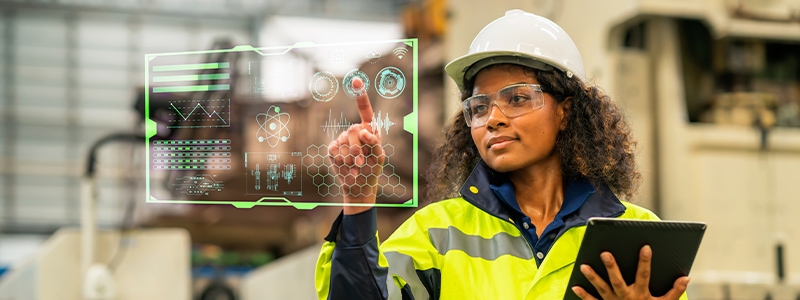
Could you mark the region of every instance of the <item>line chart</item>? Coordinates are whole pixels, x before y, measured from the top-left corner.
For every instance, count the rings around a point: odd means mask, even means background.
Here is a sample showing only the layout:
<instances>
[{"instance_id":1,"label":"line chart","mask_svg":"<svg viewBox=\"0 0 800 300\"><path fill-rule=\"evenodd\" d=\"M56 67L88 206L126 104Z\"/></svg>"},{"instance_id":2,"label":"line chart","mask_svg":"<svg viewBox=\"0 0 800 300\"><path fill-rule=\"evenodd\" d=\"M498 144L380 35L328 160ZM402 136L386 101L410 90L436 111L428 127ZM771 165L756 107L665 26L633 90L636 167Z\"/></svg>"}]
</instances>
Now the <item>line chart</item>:
<instances>
[{"instance_id":1,"label":"line chart","mask_svg":"<svg viewBox=\"0 0 800 300\"><path fill-rule=\"evenodd\" d=\"M330 110L328 119L326 121L321 127L331 140L335 139L340 133L346 131L353 123L349 122L344 116L342 111L338 120L332 119L332 110ZM384 130L386 135L389 135L389 128L397 124L390 120L388 113L387 112L382 120L381 117L381 111L378 111L376 115L373 115L372 121L373 129L373 133Z\"/></svg>"},{"instance_id":2,"label":"line chart","mask_svg":"<svg viewBox=\"0 0 800 300\"><path fill-rule=\"evenodd\" d=\"M230 99L212 99L208 100L181 100L169 101L170 106L174 112L168 115L174 118L169 120L170 124L167 128L197 128L220 127L230 127Z\"/></svg>"},{"instance_id":3,"label":"line chart","mask_svg":"<svg viewBox=\"0 0 800 300\"><path fill-rule=\"evenodd\" d=\"M212 113L208 113L202 105L198 104L194 107L192 111L190 112L185 116L176 107L171 102L171 106L178 112L179 116L183 118L185 122L194 112L197 108L199 108L208 115L209 119L210 118L214 115L216 115L223 123L227 124L228 123L221 117L217 111L213 111Z\"/></svg>"}]
</instances>

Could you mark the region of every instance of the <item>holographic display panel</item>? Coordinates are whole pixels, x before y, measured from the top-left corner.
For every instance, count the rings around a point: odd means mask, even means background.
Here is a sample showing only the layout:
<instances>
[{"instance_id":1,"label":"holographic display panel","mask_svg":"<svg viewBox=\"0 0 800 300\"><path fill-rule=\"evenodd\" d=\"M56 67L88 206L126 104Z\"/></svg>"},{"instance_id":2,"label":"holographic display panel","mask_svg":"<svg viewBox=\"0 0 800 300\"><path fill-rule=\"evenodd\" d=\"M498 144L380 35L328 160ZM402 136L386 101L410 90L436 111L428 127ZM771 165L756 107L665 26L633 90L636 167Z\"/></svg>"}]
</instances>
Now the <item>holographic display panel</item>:
<instances>
[{"instance_id":1,"label":"holographic display panel","mask_svg":"<svg viewBox=\"0 0 800 300\"><path fill-rule=\"evenodd\" d=\"M355 123L361 123L355 101L356 93L350 85L356 77L363 81L373 107L373 130L381 133L383 150L386 156L383 173L378 176L377 207L416 207L418 202L417 39L331 44L300 43L292 46L261 48L238 46L231 49L189 52L149 54L145 56L145 103L147 134L147 203L219 204L247 208L258 206L292 206L299 209L310 209L320 206L342 206L342 194L328 159L328 144Z\"/></svg>"}]
</instances>

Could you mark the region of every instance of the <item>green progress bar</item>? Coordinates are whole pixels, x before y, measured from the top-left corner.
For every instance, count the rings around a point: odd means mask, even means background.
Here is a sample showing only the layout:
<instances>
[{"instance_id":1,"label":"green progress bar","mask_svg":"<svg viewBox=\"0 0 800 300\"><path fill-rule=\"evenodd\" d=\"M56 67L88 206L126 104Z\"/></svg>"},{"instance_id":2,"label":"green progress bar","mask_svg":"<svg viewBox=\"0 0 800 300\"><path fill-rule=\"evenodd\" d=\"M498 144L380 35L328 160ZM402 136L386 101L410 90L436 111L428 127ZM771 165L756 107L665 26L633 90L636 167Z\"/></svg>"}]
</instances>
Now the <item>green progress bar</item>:
<instances>
[{"instance_id":1,"label":"green progress bar","mask_svg":"<svg viewBox=\"0 0 800 300\"><path fill-rule=\"evenodd\" d=\"M168 71L173 71L196 70L213 69L230 68L230 62L219 62L217 63L212 63L190 64L173 65L157 66L153 66L153 72Z\"/></svg>"},{"instance_id":2,"label":"green progress bar","mask_svg":"<svg viewBox=\"0 0 800 300\"><path fill-rule=\"evenodd\" d=\"M153 93L178 92L186 92L209 91L226 90L230 90L230 84L218 84L216 85L205 85L183 86L161 87L157 87L153 88Z\"/></svg>"},{"instance_id":3,"label":"green progress bar","mask_svg":"<svg viewBox=\"0 0 800 300\"><path fill-rule=\"evenodd\" d=\"M209 80L230 79L230 74L226 73L222 73L218 74L210 74L190 75L168 76L157 76L153 77L153 82L169 82L190 81L205 80Z\"/></svg>"},{"instance_id":4,"label":"green progress bar","mask_svg":"<svg viewBox=\"0 0 800 300\"><path fill-rule=\"evenodd\" d=\"M153 142L154 145L177 144L217 144L215 143L229 144L231 140L159 140Z\"/></svg>"}]
</instances>

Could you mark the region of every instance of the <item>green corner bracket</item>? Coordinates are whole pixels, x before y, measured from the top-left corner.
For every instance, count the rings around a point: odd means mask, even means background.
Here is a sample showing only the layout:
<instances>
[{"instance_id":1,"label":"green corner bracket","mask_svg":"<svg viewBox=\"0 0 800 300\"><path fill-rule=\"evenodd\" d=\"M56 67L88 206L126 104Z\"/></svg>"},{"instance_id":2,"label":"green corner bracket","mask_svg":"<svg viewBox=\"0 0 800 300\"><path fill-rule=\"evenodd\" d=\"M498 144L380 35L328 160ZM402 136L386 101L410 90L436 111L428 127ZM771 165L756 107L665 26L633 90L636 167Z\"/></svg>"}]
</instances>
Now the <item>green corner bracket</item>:
<instances>
[{"instance_id":1,"label":"green corner bracket","mask_svg":"<svg viewBox=\"0 0 800 300\"><path fill-rule=\"evenodd\" d=\"M146 122L146 136L148 139L156 135L157 133L157 126L156 122L150 119L147 119Z\"/></svg>"},{"instance_id":2,"label":"green corner bracket","mask_svg":"<svg viewBox=\"0 0 800 300\"><path fill-rule=\"evenodd\" d=\"M250 209L256 206L292 206L299 210L310 210L315 208L320 205L316 203L297 203L293 202L286 198L282 197L263 197L255 202L231 202L230 204L237 208L242 209Z\"/></svg>"},{"instance_id":3,"label":"green corner bracket","mask_svg":"<svg viewBox=\"0 0 800 300\"><path fill-rule=\"evenodd\" d=\"M252 208L257 204L259 203L255 202L234 202L230 204L239 209L250 209Z\"/></svg>"},{"instance_id":4,"label":"green corner bracket","mask_svg":"<svg viewBox=\"0 0 800 300\"><path fill-rule=\"evenodd\" d=\"M291 203L292 206L299 210L310 210L315 208L319 205L318 204L312 203Z\"/></svg>"},{"instance_id":5,"label":"green corner bracket","mask_svg":"<svg viewBox=\"0 0 800 300\"><path fill-rule=\"evenodd\" d=\"M405 116L403 121L404 123L404 130L412 134L416 135L418 130L418 121L417 112L413 112Z\"/></svg>"}]
</instances>

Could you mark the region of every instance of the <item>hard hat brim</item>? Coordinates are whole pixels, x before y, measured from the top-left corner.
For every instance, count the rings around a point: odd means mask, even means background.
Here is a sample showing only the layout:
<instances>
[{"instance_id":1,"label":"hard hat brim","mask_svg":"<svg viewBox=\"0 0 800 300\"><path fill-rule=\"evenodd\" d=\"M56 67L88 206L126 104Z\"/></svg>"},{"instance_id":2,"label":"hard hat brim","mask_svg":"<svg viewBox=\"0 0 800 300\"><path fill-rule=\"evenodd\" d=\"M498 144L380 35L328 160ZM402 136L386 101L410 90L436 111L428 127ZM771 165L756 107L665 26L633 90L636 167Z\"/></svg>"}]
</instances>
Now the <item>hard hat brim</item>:
<instances>
[{"instance_id":1,"label":"hard hat brim","mask_svg":"<svg viewBox=\"0 0 800 300\"><path fill-rule=\"evenodd\" d=\"M482 60L489 58L505 56L525 58L526 60L530 60L540 62L564 72L569 72L571 71L560 66L559 62L540 56L534 56L524 52L503 50L496 50L494 51L486 51L468 54L464 55L453 60L445 66L445 71L449 77L453 79L460 90L464 89L465 76L470 67ZM542 68L532 64L518 63L520 65L540 69ZM584 80L580 74L575 74L582 80Z\"/></svg>"}]
</instances>

